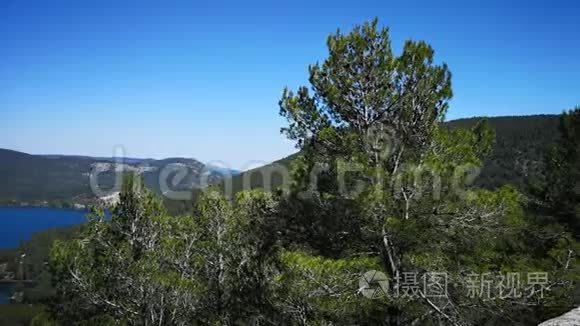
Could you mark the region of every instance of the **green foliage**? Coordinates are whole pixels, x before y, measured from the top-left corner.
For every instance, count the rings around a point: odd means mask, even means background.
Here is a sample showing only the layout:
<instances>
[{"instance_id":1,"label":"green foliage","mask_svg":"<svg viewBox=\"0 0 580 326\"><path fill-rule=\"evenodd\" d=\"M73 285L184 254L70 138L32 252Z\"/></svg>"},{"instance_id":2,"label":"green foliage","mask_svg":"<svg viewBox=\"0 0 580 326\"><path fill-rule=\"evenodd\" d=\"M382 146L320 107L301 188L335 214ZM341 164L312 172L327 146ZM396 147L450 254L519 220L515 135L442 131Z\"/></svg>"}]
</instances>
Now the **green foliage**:
<instances>
[{"instance_id":1,"label":"green foliage","mask_svg":"<svg viewBox=\"0 0 580 326\"><path fill-rule=\"evenodd\" d=\"M541 194L549 212L556 220L568 226L576 236L580 238L580 107L562 114L559 126L561 137L557 145L551 148L546 157L546 164L547 174L545 186Z\"/></svg>"},{"instance_id":2,"label":"green foliage","mask_svg":"<svg viewBox=\"0 0 580 326\"><path fill-rule=\"evenodd\" d=\"M164 325L187 324L193 321L215 323L269 319L275 316L268 308L266 298L276 256L276 246L268 227L275 205L270 195L258 192L239 194L235 203L231 203L214 191L203 194L195 210L196 216L171 217L167 215L160 202L140 185L139 179L129 176L125 180L119 203L113 210L110 221L105 219L102 213L95 213L89 223L83 227L78 238L67 241L56 241L51 249L50 266L57 291L57 300L51 305L54 316L60 321L67 324L87 319L101 320L110 318L127 325L156 323Z\"/></svg>"},{"instance_id":3,"label":"green foliage","mask_svg":"<svg viewBox=\"0 0 580 326\"><path fill-rule=\"evenodd\" d=\"M557 268L553 271L563 283L563 287L555 290L549 298L549 303L538 309L543 315L549 315L554 312L554 306L571 306L580 304L580 287L579 283L580 265L578 258L580 257L580 244L578 240L580 236L580 217L579 213L580 191L579 155L580 151L580 108L563 113L560 119L559 131L560 135L558 142L547 150L544 157L545 175L543 182L538 182L533 190L526 216L530 225L528 231L529 247L537 259L543 266L556 264Z\"/></svg>"},{"instance_id":4,"label":"green foliage","mask_svg":"<svg viewBox=\"0 0 580 326\"><path fill-rule=\"evenodd\" d=\"M275 280L276 294L275 300L287 323L296 324L325 324L330 322L340 324L355 324L373 322L377 323L386 318L386 306L381 302L371 300L361 295L359 287L359 281L366 271L382 269L379 260L375 257L360 257L344 259L330 259L319 256L315 256L302 252L282 252L281 259L283 273Z\"/></svg>"},{"instance_id":5,"label":"green foliage","mask_svg":"<svg viewBox=\"0 0 580 326\"><path fill-rule=\"evenodd\" d=\"M30 325L32 320L34 316L42 313L42 307L38 305L18 304L12 304L8 305L0 305L0 325L8 325L21 326ZM34 325L53 326L49 324L32 324Z\"/></svg>"}]
</instances>

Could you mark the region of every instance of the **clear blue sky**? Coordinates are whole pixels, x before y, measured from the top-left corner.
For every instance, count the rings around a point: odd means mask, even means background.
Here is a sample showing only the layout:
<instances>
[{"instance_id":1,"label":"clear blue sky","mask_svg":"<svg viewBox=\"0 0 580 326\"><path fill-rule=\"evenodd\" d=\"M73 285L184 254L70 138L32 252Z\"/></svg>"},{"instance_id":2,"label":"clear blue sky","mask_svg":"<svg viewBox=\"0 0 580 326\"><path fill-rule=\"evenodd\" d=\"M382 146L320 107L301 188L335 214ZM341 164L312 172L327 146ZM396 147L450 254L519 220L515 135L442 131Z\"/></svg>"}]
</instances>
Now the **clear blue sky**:
<instances>
[{"instance_id":1,"label":"clear blue sky","mask_svg":"<svg viewBox=\"0 0 580 326\"><path fill-rule=\"evenodd\" d=\"M157 158L175 156L193 157L204 161L221 160L241 169L251 160L270 161L293 152L293 146L278 133L285 121L278 116L277 102L284 86L296 87L307 82L307 65L325 58L325 37L339 28L345 30L374 16L390 28L395 50L399 51L403 41L410 38L427 40L435 48L437 60L448 63L453 73L454 96L448 118L458 117L558 113L580 103L580 1L479 1L475 5L468 1L329 1L325 3L310 1L127 1L0 0L0 147L35 153L54 153L111 156L114 145L123 145L128 156Z\"/></svg>"}]
</instances>

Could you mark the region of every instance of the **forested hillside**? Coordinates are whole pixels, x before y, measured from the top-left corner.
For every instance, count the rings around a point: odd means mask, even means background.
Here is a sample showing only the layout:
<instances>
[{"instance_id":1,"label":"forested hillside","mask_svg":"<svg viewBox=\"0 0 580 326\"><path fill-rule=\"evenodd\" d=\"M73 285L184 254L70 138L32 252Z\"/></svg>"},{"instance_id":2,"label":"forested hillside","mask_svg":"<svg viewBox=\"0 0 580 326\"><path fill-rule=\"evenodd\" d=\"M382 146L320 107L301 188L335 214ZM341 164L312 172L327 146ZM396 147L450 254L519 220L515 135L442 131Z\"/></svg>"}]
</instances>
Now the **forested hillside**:
<instances>
[{"instance_id":1,"label":"forested hillside","mask_svg":"<svg viewBox=\"0 0 580 326\"><path fill-rule=\"evenodd\" d=\"M543 178L542 165L547 148L558 139L558 115L535 115L530 116L475 117L448 121L444 124L451 128L471 128L479 121L484 120L488 121L489 125L495 132L495 141L492 152L486 157L480 176L475 180L475 185L491 189L507 184L512 184L525 192L530 186ZM240 175L233 176L231 182L234 193L244 189L244 178L251 189L262 188L263 184L263 176L270 178L272 188L279 187L283 182L284 176L280 173L279 165L288 166L298 154L294 154L265 166L244 172Z\"/></svg>"},{"instance_id":2,"label":"forested hillside","mask_svg":"<svg viewBox=\"0 0 580 326\"><path fill-rule=\"evenodd\" d=\"M0 186L0 198L4 201L32 201L53 200L60 201L87 196L90 191L87 173L91 170L91 160L70 158L54 159L36 155L32 155L10 150L0 149L0 178L2 182Z\"/></svg>"},{"instance_id":3,"label":"forested hillside","mask_svg":"<svg viewBox=\"0 0 580 326\"><path fill-rule=\"evenodd\" d=\"M485 161L480 177L476 181L476 185L493 188L506 184L512 184L524 191L532 184L543 178L542 165L547 148L555 143L558 138L558 129L559 115L535 115L533 116L510 116L486 118L496 135L494 149ZM454 120L445 123L452 128L470 128L483 118L479 117Z\"/></svg>"}]
</instances>

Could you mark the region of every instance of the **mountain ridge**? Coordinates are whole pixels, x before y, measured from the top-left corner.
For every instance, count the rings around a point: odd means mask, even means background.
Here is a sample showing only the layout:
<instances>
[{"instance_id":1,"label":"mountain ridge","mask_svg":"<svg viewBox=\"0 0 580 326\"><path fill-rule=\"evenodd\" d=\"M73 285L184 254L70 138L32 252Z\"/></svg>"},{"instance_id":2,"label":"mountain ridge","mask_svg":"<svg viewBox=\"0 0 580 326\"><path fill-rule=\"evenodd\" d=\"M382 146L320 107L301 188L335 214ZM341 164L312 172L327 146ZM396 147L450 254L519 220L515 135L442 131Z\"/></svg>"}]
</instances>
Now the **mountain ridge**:
<instances>
[{"instance_id":1,"label":"mountain ridge","mask_svg":"<svg viewBox=\"0 0 580 326\"><path fill-rule=\"evenodd\" d=\"M3 182L0 186L0 203L12 205L65 206L76 204L84 205L94 203L98 199L92 191L90 181L91 173L96 173L97 184L100 188L109 189L113 186L116 172L134 172L140 174L148 188L161 194L160 177L166 175L166 186L172 190L181 191L190 191L201 186L200 181L204 172L209 183L214 183L223 175L229 175L224 171L217 171L201 162L195 159L178 157L166 158L158 160L154 159L99 157L95 157L80 155L42 154L36 155L13 150L0 148L0 178ZM175 177L180 171L180 178ZM228 173L234 174L235 170Z\"/></svg>"}]
</instances>

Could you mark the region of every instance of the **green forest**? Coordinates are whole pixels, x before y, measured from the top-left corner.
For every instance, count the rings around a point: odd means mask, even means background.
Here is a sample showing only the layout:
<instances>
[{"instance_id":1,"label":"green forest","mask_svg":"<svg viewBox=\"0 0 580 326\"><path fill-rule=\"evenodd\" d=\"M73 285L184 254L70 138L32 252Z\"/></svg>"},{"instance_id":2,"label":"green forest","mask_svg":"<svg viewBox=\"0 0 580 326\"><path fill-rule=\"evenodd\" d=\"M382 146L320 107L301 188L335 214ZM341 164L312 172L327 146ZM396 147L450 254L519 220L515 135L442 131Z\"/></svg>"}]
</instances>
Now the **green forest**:
<instances>
[{"instance_id":1,"label":"green forest","mask_svg":"<svg viewBox=\"0 0 580 326\"><path fill-rule=\"evenodd\" d=\"M376 20L328 36L326 60L308 66L309 85L282 90L278 111L287 122L280 132L296 144L297 153L268 166L218 181L206 189L192 189L192 201L172 203L147 187L147 180L127 172L118 204L111 208L93 207L88 222L79 227L42 232L17 250L0 253L1 260L16 262L19 251L32 253L26 272L35 278L36 286L24 290L24 303L10 313L14 319L33 325L508 325L534 325L580 306L580 108L562 108L562 115L465 119L446 121L446 113L453 95L451 68L438 61L433 48L423 41L405 41L399 54L393 52L389 31ZM266 188L264 175L274 175Z\"/></svg>"}]
</instances>

